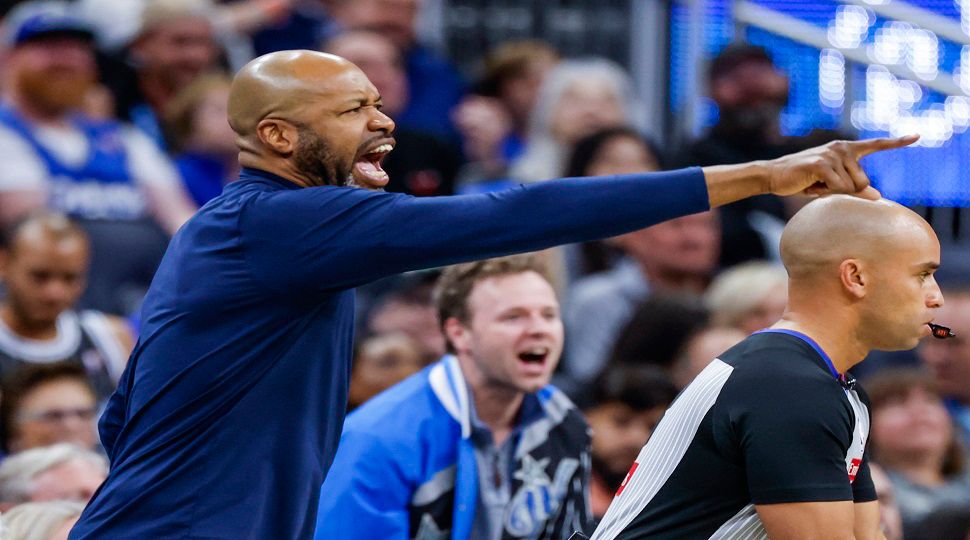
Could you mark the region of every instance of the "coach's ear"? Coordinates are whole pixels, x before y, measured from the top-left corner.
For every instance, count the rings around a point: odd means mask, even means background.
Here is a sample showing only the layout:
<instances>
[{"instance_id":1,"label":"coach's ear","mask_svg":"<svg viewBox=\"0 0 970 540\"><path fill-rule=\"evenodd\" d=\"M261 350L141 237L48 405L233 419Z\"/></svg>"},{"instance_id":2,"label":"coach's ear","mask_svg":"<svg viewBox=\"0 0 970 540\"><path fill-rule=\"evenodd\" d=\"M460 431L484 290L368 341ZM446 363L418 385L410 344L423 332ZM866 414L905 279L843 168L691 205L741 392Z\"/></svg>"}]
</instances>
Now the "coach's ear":
<instances>
[{"instance_id":1,"label":"coach's ear","mask_svg":"<svg viewBox=\"0 0 970 540\"><path fill-rule=\"evenodd\" d=\"M283 156L291 156L295 151L299 141L299 131L296 126L291 123L281 119L275 118L265 118L259 122L256 128L256 132L261 142L274 152Z\"/></svg>"},{"instance_id":2,"label":"coach's ear","mask_svg":"<svg viewBox=\"0 0 970 540\"><path fill-rule=\"evenodd\" d=\"M470 331L460 320L454 317L450 317L445 322L443 326L444 335L451 347L456 353L461 352L467 352L470 348Z\"/></svg>"},{"instance_id":3,"label":"coach's ear","mask_svg":"<svg viewBox=\"0 0 970 540\"><path fill-rule=\"evenodd\" d=\"M863 299L866 295L866 286L868 281L867 270L862 260L856 259L847 259L840 264L839 269L839 276L844 290L852 297L856 299Z\"/></svg>"}]
</instances>

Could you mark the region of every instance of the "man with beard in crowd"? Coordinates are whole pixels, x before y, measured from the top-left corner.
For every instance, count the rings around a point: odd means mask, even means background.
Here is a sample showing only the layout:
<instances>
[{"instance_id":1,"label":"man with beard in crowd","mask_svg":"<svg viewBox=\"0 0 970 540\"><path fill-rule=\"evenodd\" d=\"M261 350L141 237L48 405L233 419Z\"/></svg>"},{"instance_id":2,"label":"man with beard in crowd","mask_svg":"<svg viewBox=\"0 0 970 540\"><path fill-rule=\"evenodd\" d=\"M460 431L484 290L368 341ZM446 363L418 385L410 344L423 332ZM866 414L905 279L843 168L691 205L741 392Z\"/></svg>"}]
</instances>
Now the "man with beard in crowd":
<instances>
[{"instance_id":1,"label":"man with beard in crowd","mask_svg":"<svg viewBox=\"0 0 970 540\"><path fill-rule=\"evenodd\" d=\"M780 121L782 111L788 103L789 78L776 67L765 48L747 44L734 44L728 46L711 61L708 70L708 86L710 97L718 106L718 121L705 136L684 148L674 160L677 166L709 166L717 164L736 163L775 158L835 139L832 133L818 132L808 137L786 137L782 135ZM774 248L789 214L782 200L776 196L765 194L728 205L719 210L722 226L720 267L728 267L751 259L778 258Z\"/></svg>"},{"instance_id":2,"label":"man with beard in crowd","mask_svg":"<svg viewBox=\"0 0 970 540\"><path fill-rule=\"evenodd\" d=\"M394 147L394 122L381 112L381 97L360 69L340 57L311 51L284 51L259 57L239 70L229 94L229 119L240 149L241 177L199 211L174 237L145 300L140 339L100 422L101 439L113 468L72 532L72 540L111 538L303 539L312 537L320 488L336 450L346 408L354 323L354 289L361 284L400 272L608 237L768 191L780 194L846 192L877 197L857 160L870 153L911 144L917 137L834 144L770 162L591 179L564 179L483 195L417 198L383 191L389 179L379 163Z\"/></svg>"}]
</instances>

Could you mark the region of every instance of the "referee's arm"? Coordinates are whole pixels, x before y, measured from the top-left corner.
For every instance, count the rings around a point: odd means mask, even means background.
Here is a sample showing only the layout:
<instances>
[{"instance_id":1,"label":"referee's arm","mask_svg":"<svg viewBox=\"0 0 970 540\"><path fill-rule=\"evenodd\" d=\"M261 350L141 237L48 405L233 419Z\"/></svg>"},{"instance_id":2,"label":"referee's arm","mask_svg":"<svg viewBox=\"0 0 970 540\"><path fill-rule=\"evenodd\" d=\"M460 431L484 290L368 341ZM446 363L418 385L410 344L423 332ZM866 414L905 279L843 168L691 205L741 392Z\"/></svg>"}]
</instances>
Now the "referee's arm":
<instances>
[{"instance_id":1,"label":"referee's arm","mask_svg":"<svg viewBox=\"0 0 970 540\"><path fill-rule=\"evenodd\" d=\"M886 540L879 530L879 516L878 503L874 501L859 503L848 501L834 501L832 502L812 502L756 505L756 509L770 539L775 540L802 540L815 539L850 540Z\"/></svg>"}]
</instances>

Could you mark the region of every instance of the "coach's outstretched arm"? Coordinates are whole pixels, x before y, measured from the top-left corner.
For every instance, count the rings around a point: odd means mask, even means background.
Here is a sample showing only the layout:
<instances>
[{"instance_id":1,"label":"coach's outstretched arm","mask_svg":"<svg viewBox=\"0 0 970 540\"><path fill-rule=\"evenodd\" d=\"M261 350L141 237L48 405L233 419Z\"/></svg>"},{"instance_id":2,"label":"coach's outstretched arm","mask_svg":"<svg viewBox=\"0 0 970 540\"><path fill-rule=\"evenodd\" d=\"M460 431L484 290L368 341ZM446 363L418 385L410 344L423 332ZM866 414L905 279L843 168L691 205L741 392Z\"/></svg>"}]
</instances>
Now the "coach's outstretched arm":
<instances>
[{"instance_id":1,"label":"coach's outstretched arm","mask_svg":"<svg viewBox=\"0 0 970 540\"><path fill-rule=\"evenodd\" d=\"M769 193L783 196L796 194L823 195L834 193L844 193L857 195L874 200L880 198L879 192L871 186L869 179L859 164L860 159L875 152L907 146L918 140L918 136L911 135L898 138L882 138L859 141L837 141L773 160L752 162L738 165L713 166L703 168L707 184L710 206L715 207L752 196Z\"/></svg>"},{"instance_id":2,"label":"coach's outstretched arm","mask_svg":"<svg viewBox=\"0 0 970 540\"><path fill-rule=\"evenodd\" d=\"M611 237L757 194L848 193L872 198L877 196L857 161L868 153L912 144L916 137L852 142L837 142L773 160L698 169L597 178L562 179L479 196L415 198L380 192L388 180L379 162L393 147L394 122L381 111L381 95L356 66L339 57L308 51L288 51L263 56L244 67L234 79L229 98L229 122L236 132L244 178L290 186L241 201L238 235L258 279L280 292L304 293L310 290L339 290L400 272L541 249L557 245ZM284 238L278 231L293 231Z\"/></svg>"}]
</instances>

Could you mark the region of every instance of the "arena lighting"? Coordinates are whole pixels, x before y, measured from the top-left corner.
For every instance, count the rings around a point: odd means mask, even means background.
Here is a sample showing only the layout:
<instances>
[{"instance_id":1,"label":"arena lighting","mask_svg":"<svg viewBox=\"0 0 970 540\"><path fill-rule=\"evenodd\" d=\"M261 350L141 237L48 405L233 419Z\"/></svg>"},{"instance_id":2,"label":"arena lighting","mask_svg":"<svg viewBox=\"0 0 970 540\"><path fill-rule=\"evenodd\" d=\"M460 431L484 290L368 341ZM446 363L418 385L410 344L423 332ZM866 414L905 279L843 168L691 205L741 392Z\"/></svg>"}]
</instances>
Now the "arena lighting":
<instances>
[{"instance_id":1,"label":"arena lighting","mask_svg":"<svg viewBox=\"0 0 970 540\"><path fill-rule=\"evenodd\" d=\"M845 59L841 52L835 49L822 49L819 58L819 99L823 107L835 112L840 111L845 103L846 68Z\"/></svg>"},{"instance_id":2,"label":"arena lighting","mask_svg":"<svg viewBox=\"0 0 970 540\"><path fill-rule=\"evenodd\" d=\"M935 33L904 21L889 21L874 31L872 43L865 46L866 55L874 63L866 69L866 100L851 105L850 121L855 128L873 131L884 131L894 134L908 128L922 135L918 145L930 147L940 147L956 133L966 130L965 112L959 105L919 107L924 92L916 81L897 77L886 66L905 66L917 81L933 81L939 77L940 41ZM877 21L876 14L858 4L840 5L828 27L827 38L834 49L822 49L819 58L819 95L822 106L836 110L841 109L846 99L845 60L839 49L857 49L862 47ZM960 69L954 75L954 80L964 92L970 90L970 47L964 46ZM840 78L836 73L840 66L843 72Z\"/></svg>"},{"instance_id":3,"label":"arena lighting","mask_svg":"<svg viewBox=\"0 0 970 540\"><path fill-rule=\"evenodd\" d=\"M828 29L828 38L832 45L839 48L855 48L860 46L867 36L869 29L875 21L875 17L865 8L853 5L839 7L833 20Z\"/></svg>"},{"instance_id":4,"label":"arena lighting","mask_svg":"<svg viewBox=\"0 0 970 540\"><path fill-rule=\"evenodd\" d=\"M956 133L963 133L967 128L966 100L970 94L970 45L964 45L960 65L953 74L940 72L941 42L937 34L908 21L890 20L881 22L871 7L881 5L880 13L901 13L939 25L939 21L915 9L887 0L878 4L845 0L845 5L840 5L825 30L757 3L742 1L735 4L735 16L746 23L819 48L818 71L819 102L822 108L832 113L845 110L847 98L847 63L868 65L865 74L865 98L849 105L849 120L855 128L870 131L881 131L896 135L908 132L920 133L921 139L915 144L926 147L941 147ZM963 101L923 104L924 86ZM947 36L954 37L952 25L944 29ZM963 36L962 40L970 43L970 36ZM970 0L962 0L964 4L970 5Z\"/></svg>"},{"instance_id":5,"label":"arena lighting","mask_svg":"<svg viewBox=\"0 0 970 540\"><path fill-rule=\"evenodd\" d=\"M797 136L828 130L855 132L861 137L879 137L910 130L923 135L916 148L907 149L905 161L895 156L874 158L867 163L867 171L886 196L907 204L940 207L970 207L970 187L966 173L970 165L970 0L815 0L808 2L785 0L703 0L702 18L695 15L694 0L677 0L671 11L671 42L670 101L672 113L686 118L694 136L718 121L714 108L705 106L703 86L698 88L689 74L695 67L690 52L711 57L733 41L746 41L767 49L780 69L789 75L791 86L789 101L780 118L782 134ZM690 50L687 44L701 43Z\"/></svg>"}]
</instances>

